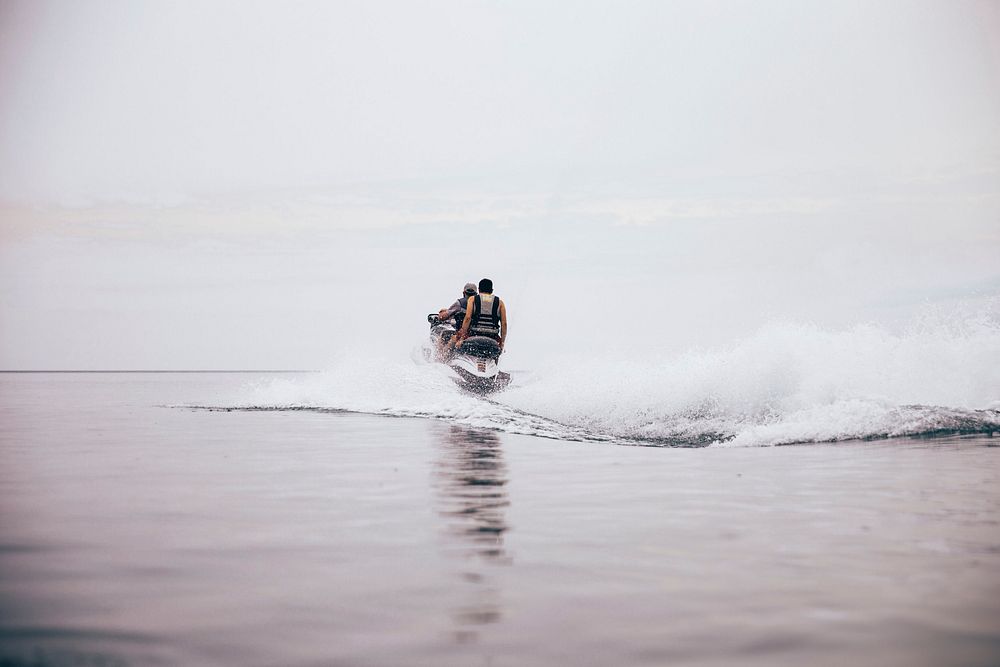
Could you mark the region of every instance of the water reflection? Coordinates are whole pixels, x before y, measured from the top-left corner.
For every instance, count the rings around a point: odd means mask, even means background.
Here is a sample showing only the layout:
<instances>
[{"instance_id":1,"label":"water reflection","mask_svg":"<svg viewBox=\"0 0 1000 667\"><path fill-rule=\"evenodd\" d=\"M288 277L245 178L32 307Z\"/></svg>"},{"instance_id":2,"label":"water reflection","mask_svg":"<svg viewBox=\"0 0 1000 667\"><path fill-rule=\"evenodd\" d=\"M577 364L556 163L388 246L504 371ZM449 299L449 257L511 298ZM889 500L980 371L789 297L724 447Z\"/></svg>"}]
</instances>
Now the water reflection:
<instances>
[{"instance_id":1,"label":"water reflection","mask_svg":"<svg viewBox=\"0 0 1000 667\"><path fill-rule=\"evenodd\" d=\"M440 426L436 427L440 446L434 469L434 484L438 494L438 513L446 520L447 544L461 561L458 576L466 587L461 594L464 601L455 612L456 638L460 641L474 641L478 636L476 626L497 622L501 617L500 594L489 575L489 568L510 563L503 544L504 534L509 528L506 522L505 510L509 503L505 487L508 480L500 438L496 433L454 426Z\"/></svg>"}]
</instances>

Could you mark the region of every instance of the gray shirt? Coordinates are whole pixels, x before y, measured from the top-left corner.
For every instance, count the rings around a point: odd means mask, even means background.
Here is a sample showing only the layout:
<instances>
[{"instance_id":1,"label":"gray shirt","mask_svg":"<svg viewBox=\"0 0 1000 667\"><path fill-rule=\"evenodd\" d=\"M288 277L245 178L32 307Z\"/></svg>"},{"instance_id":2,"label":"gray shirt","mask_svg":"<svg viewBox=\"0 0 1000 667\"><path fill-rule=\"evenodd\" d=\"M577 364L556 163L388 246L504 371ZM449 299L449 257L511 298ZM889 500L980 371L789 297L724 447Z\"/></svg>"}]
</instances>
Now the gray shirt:
<instances>
[{"instance_id":1,"label":"gray shirt","mask_svg":"<svg viewBox=\"0 0 1000 667\"><path fill-rule=\"evenodd\" d=\"M458 299L447 309L447 313L446 318L450 318L460 311L464 311L466 309L467 297L462 298Z\"/></svg>"}]
</instances>

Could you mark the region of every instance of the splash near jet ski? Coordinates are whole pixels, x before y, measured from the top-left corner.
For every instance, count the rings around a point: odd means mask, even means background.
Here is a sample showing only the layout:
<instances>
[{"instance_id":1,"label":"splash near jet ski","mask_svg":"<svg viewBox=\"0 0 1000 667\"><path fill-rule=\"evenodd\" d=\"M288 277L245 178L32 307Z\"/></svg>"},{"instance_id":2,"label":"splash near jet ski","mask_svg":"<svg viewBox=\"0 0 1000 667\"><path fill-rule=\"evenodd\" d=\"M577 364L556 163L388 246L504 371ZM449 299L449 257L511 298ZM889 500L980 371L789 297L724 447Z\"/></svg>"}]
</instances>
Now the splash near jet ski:
<instances>
[{"instance_id":1,"label":"splash near jet ski","mask_svg":"<svg viewBox=\"0 0 1000 667\"><path fill-rule=\"evenodd\" d=\"M473 393L486 394L504 389L509 385L511 378L509 374L499 370L499 359L501 352L499 342L487 336L469 336L452 347L452 340L458 332L452 322L440 319L439 315L432 313L427 316L430 327L429 346L424 348L424 358L428 361L435 361L446 364L456 373L455 382L462 388Z\"/></svg>"}]
</instances>

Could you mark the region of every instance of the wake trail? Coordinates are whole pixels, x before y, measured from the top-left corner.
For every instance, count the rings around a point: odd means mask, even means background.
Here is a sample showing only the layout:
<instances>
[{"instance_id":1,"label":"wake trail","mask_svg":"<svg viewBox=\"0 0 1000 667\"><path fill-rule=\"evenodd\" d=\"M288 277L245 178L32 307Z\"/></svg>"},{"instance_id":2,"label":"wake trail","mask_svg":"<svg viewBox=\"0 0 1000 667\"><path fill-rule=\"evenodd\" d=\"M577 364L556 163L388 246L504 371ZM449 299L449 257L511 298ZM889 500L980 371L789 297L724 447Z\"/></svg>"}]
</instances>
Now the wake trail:
<instances>
[{"instance_id":1,"label":"wake trail","mask_svg":"<svg viewBox=\"0 0 1000 667\"><path fill-rule=\"evenodd\" d=\"M563 440L649 446L754 446L947 434L990 434L1000 431L1000 322L986 312L966 316L919 320L897 333L870 324L832 331L806 324L777 322L732 345L669 357L640 355L630 358L555 356L529 373L513 373L513 384L505 391L485 398L460 391L445 365L393 361L360 354L344 355L325 372L306 378L277 378L245 386L238 396L214 406L187 406L231 410L307 410L437 419L472 427Z\"/></svg>"}]
</instances>

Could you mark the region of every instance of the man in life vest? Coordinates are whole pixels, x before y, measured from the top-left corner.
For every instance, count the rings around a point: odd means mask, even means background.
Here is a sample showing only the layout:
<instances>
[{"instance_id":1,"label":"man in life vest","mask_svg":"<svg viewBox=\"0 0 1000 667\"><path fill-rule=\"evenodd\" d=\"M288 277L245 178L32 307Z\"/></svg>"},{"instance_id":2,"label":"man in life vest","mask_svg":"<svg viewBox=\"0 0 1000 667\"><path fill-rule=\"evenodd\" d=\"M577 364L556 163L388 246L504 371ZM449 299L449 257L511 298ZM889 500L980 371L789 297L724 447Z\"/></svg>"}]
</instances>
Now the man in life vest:
<instances>
[{"instance_id":1,"label":"man in life vest","mask_svg":"<svg viewBox=\"0 0 1000 667\"><path fill-rule=\"evenodd\" d=\"M489 279L484 277L479 283L479 294L469 297L466 306L466 314L460 330L454 337L456 345L469 336L484 336L492 338L498 341L502 353L508 328L505 305L501 299L493 294L493 282Z\"/></svg>"}]
</instances>

